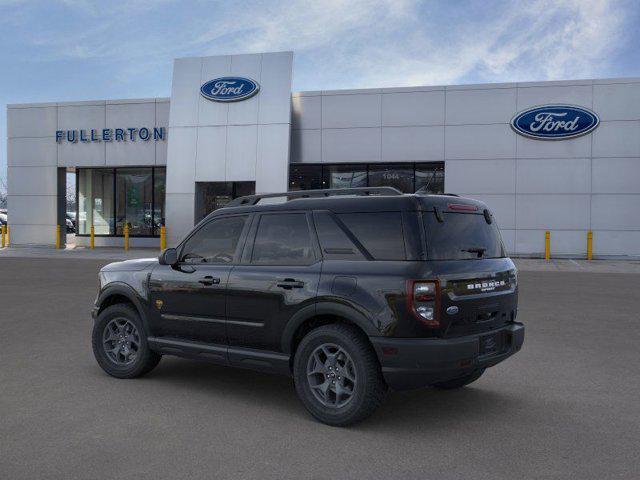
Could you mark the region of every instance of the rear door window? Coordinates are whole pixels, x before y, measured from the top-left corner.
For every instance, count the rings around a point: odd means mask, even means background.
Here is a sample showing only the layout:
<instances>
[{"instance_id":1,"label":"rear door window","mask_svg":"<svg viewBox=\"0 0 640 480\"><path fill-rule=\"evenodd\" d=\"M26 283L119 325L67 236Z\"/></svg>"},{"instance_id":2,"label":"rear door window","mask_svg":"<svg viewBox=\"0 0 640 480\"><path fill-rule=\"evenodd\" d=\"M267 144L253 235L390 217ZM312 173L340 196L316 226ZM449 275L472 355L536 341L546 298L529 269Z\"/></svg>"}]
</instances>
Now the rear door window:
<instances>
[{"instance_id":1,"label":"rear door window","mask_svg":"<svg viewBox=\"0 0 640 480\"><path fill-rule=\"evenodd\" d=\"M434 212L427 212L423 214L428 251L428 258L432 260L457 260L487 258L498 258L506 256L500 233L495 222L488 224L483 214L470 213L442 212L442 222L438 221Z\"/></svg>"},{"instance_id":2,"label":"rear door window","mask_svg":"<svg viewBox=\"0 0 640 480\"><path fill-rule=\"evenodd\" d=\"M293 213L291 214L264 214L260 217L252 254L251 263L258 265L309 265L315 262L315 254L306 213Z\"/></svg>"},{"instance_id":3,"label":"rear door window","mask_svg":"<svg viewBox=\"0 0 640 480\"><path fill-rule=\"evenodd\" d=\"M406 255L401 212L376 212L374 213L352 213L336 215L339 219L372 256L376 260L406 260Z\"/></svg>"}]
</instances>

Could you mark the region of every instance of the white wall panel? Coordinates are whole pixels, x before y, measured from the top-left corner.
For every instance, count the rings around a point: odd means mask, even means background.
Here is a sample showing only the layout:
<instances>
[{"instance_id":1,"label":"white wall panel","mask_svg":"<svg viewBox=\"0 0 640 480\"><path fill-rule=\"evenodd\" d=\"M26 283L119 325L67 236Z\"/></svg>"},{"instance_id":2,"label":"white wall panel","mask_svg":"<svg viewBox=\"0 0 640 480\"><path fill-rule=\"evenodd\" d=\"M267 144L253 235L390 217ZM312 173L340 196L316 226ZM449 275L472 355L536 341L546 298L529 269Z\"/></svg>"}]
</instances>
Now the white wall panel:
<instances>
[{"instance_id":1,"label":"white wall panel","mask_svg":"<svg viewBox=\"0 0 640 480\"><path fill-rule=\"evenodd\" d=\"M532 139L513 133L517 140L517 154L518 158L550 158L554 159L565 158L582 158L591 156L591 135L587 135L571 139L551 141L553 140L542 140Z\"/></svg>"},{"instance_id":2,"label":"white wall panel","mask_svg":"<svg viewBox=\"0 0 640 480\"><path fill-rule=\"evenodd\" d=\"M322 133L319 129L316 130L291 130L291 150L290 157L292 163L319 163L322 161L321 152L321 143Z\"/></svg>"},{"instance_id":3,"label":"white wall panel","mask_svg":"<svg viewBox=\"0 0 640 480\"><path fill-rule=\"evenodd\" d=\"M496 194L515 193L515 160L509 159L507 160L448 160L445 165L445 171L446 191L450 193L465 192L483 194Z\"/></svg>"},{"instance_id":4,"label":"white wall panel","mask_svg":"<svg viewBox=\"0 0 640 480\"><path fill-rule=\"evenodd\" d=\"M274 124L276 123L287 124L291 123L291 89L293 56L293 52L276 52L278 53L262 54L261 91L258 96L259 106L259 111L258 124Z\"/></svg>"},{"instance_id":5,"label":"white wall panel","mask_svg":"<svg viewBox=\"0 0 640 480\"><path fill-rule=\"evenodd\" d=\"M55 225L57 217L57 196L45 195L10 195L8 202L8 208L10 212L9 225L22 225L26 224L31 225ZM55 228L51 228L49 235L55 239ZM12 238L13 236L13 226L12 228Z\"/></svg>"},{"instance_id":6,"label":"white wall panel","mask_svg":"<svg viewBox=\"0 0 640 480\"><path fill-rule=\"evenodd\" d=\"M592 183L593 193L640 193L640 157L634 158L594 158L593 161Z\"/></svg>"},{"instance_id":7,"label":"white wall panel","mask_svg":"<svg viewBox=\"0 0 640 480\"><path fill-rule=\"evenodd\" d=\"M640 231L593 231L593 252L594 256L640 256Z\"/></svg>"},{"instance_id":8,"label":"white wall panel","mask_svg":"<svg viewBox=\"0 0 640 480\"><path fill-rule=\"evenodd\" d=\"M493 125L477 125L445 126L445 154L447 159L479 159L516 158L516 136L511 130L509 125L497 124Z\"/></svg>"},{"instance_id":9,"label":"white wall panel","mask_svg":"<svg viewBox=\"0 0 640 480\"><path fill-rule=\"evenodd\" d=\"M22 108L7 108L7 135L9 138L16 137L55 137L55 133L57 129L57 107Z\"/></svg>"},{"instance_id":10,"label":"white wall panel","mask_svg":"<svg viewBox=\"0 0 640 480\"><path fill-rule=\"evenodd\" d=\"M381 139L381 128L351 128L349 129L323 129L322 134L322 161L326 163L329 162L371 162L380 161L381 157L381 151L380 147Z\"/></svg>"},{"instance_id":11,"label":"white wall panel","mask_svg":"<svg viewBox=\"0 0 640 480\"><path fill-rule=\"evenodd\" d=\"M589 228L590 195L562 195L546 194L544 195L518 195L516 205L516 225L518 229L536 229L549 230L553 229L576 230L585 230Z\"/></svg>"},{"instance_id":12,"label":"white wall panel","mask_svg":"<svg viewBox=\"0 0 640 480\"><path fill-rule=\"evenodd\" d=\"M578 230L550 230L550 249L552 257L556 255L571 256L586 256L586 244L587 236L586 231ZM540 229L536 230L516 230L516 243L515 250L516 254L543 256L545 249L545 230Z\"/></svg>"},{"instance_id":13,"label":"white wall panel","mask_svg":"<svg viewBox=\"0 0 640 480\"><path fill-rule=\"evenodd\" d=\"M121 142L105 142L104 145L107 166L152 166L155 164L156 152L156 141L152 139L145 141L141 140Z\"/></svg>"},{"instance_id":14,"label":"white wall panel","mask_svg":"<svg viewBox=\"0 0 640 480\"><path fill-rule=\"evenodd\" d=\"M194 223L195 204L194 193L171 193L167 192L166 197L166 207L167 239L167 247L174 247L192 230Z\"/></svg>"},{"instance_id":15,"label":"white wall panel","mask_svg":"<svg viewBox=\"0 0 640 480\"><path fill-rule=\"evenodd\" d=\"M133 127L138 128L142 127L153 128L156 124L156 103L150 103L106 104L106 128L126 128Z\"/></svg>"},{"instance_id":16,"label":"white wall panel","mask_svg":"<svg viewBox=\"0 0 640 480\"><path fill-rule=\"evenodd\" d=\"M275 124L271 125L258 125L257 153L256 180L256 193L269 192L284 192L288 190L288 171L289 167L288 162L273 162L274 158L279 159L288 158L289 152L290 129L288 124Z\"/></svg>"},{"instance_id":17,"label":"white wall panel","mask_svg":"<svg viewBox=\"0 0 640 480\"><path fill-rule=\"evenodd\" d=\"M591 225L593 230L640 230L640 195L609 195L601 194L591 196Z\"/></svg>"},{"instance_id":18,"label":"white wall panel","mask_svg":"<svg viewBox=\"0 0 640 480\"><path fill-rule=\"evenodd\" d=\"M419 126L417 127L386 127L382 128L381 148L381 155L382 161L409 161L444 160L444 127L440 126Z\"/></svg>"},{"instance_id":19,"label":"white wall panel","mask_svg":"<svg viewBox=\"0 0 640 480\"><path fill-rule=\"evenodd\" d=\"M372 127L376 127L381 125L381 96L378 94L358 94L354 95L322 95L322 127L326 129L333 128Z\"/></svg>"},{"instance_id":20,"label":"white wall panel","mask_svg":"<svg viewBox=\"0 0 640 480\"><path fill-rule=\"evenodd\" d=\"M628 84L594 85L594 101L593 106L602 121L615 120L640 120L640 83L632 83Z\"/></svg>"},{"instance_id":21,"label":"white wall panel","mask_svg":"<svg viewBox=\"0 0 640 480\"><path fill-rule=\"evenodd\" d=\"M381 116L382 126L407 126L440 125L444 125L445 97L445 91L429 91L426 92L386 93L381 96L381 107L382 111Z\"/></svg>"},{"instance_id":22,"label":"white wall panel","mask_svg":"<svg viewBox=\"0 0 640 480\"><path fill-rule=\"evenodd\" d=\"M567 158L565 159L549 159L517 160L517 169L516 184L517 192L521 194L530 193L590 193L591 187L591 162L590 158L574 159Z\"/></svg>"},{"instance_id":23,"label":"white wall panel","mask_svg":"<svg viewBox=\"0 0 640 480\"><path fill-rule=\"evenodd\" d=\"M199 127L197 137L197 154L195 172L195 181L199 182L226 181L226 167L225 163L227 135L227 126L215 126L213 127Z\"/></svg>"},{"instance_id":24,"label":"white wall panel","mask_svg":"<svg viewBox=\"0 0 640 480\"><path fill-rule=\"evenodd\" d=\"M7 176L9 191L7 192L11 195L57 195L57 167L53 166L41 167L8 166L7 171Z\"/></svg>"},{"instance_id":25,"label":"white wall panel","mask_svg":"<svg viewBox=\"0 0 640 480\"><path fill-rule=\"evenodd\" d=\"M92 128L101 131L105 126L106 105L104 101L96 105L62 105L58 107L58 130L84 130L88 133Z\"/></svg>"},{"instance_id":26,"label":"white wall panel","mask_svg":"<svg viewBox=\"0 0 640 480\"><path fill-rule=\"evenodd\" d=\"M513 116L516 109L516 88L501 88L499 89L475 90L459 90L447 91L446 98L446 121L448 125L461 124L475 124L508 123Z\"/></svg>"},{"instance_id":27,"label":"white wall panel","mask_svg":"<svg viewBox=\"0 0 640 480\"><path fill-rule=\"evenodd\" d=\"M322 121L321 96L292 96L292 129L321 129Z\"/></svg>"},{"instance_id":28,"label":"white wall panel","mask_svg":"<svg viewBox=\"0 0 640 480\"><path fill-rule=\"evenodd\" d=\"M104 166L106 163L105 146L104 142L86 142L69 143L65 141L57 145L58 166L81 167Z\"/></svg>"},{"instance_id":29,"label":"white wall panel","mask_svg":"<svg viewBox=\"0 0 640 480\"><path fill-rule=\"evenodd\" d=\"M611 122L602 122L598 128L593 133L593 157L640 157L640 121L613 121Z\"/></svg>"},{"instance_id":30,"label":"white wall panel","mask_svg":"<svg viewBox=\"0 0 640 480\"><path fill-rule=\"evenodd\" d=\"M247 181L256 179L257 139L257 125L237 126L233 126L229 125L227 129L226 154L226 181ZM274 156L273 158L279 158Z\"/></svg>"},{"instance_id":31,"label":"white wall panel","mask_svg":"<svg viewBox=\"0 0 640 480\"><path fill-rule=\"evenodd\" d=\"M171 128L171 140L168 145L168 159L175 159L167 164L167 183L166 187L167 197L169 193L186 193L193 194L195 190L195 170L196 148L196 137L197 133L195 128ZM193 204L191 208L193 210Z\"/></svg>"},{"instance_id":32,"label":"white wall panel","mask_svg":"<svg viewBox=\"0 0 640 480\"><path fill-rule=\"evenodd\" d=\"M52 247L55 246L55 223L48 225L34 225L12 224L11 229L11 244L25 246L29 245L48 246Z\"/></svg>"},{"instance_id":33,"label":"white wall panel","mask_svg":"<svg viewBox=\"0 0 640 480\"><path fill-rule=\"evenodd\" d=\"M581 106L591 108L593 100L592 90L592 86L590 85L545 86L525 87L527 88L519 87L517 94L517 110L519 111L527 109L534 106L549 104L568 104Z\"/></svg>"},{"instance_id":34,"label":"white wall panel","mask_svg":"<svg viewBox=\"0 0 640 480\"><path fill-rule=\"evenodd\" d=\"M9 166L39 166L44 167L57 165L57 145L54 138L47 137L41 138L9 138L7 141L7 161Z\"/></svg>"},{"instance_id":35,"label":"white wall panel","mask_svg":"<svg viewBox=\"0 0 640 480\"><path fill-rule=\"evenodd\" d=\"M198 124L198 104L201 96L200 94L202 63L202 58L182 58L174 60L170 113L170 126L194 126Z\"/></svg>"}]
</instances>

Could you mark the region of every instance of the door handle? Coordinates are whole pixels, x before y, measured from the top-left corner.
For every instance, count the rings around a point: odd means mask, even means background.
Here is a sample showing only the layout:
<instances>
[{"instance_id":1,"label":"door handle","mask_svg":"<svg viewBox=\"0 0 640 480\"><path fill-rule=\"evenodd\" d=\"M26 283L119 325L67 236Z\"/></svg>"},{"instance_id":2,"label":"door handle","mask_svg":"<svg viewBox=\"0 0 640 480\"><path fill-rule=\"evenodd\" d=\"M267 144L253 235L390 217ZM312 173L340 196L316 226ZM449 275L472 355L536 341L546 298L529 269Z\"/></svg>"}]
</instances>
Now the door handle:
<instances>
[{"instance_id":1,"label":"door handle","mask_svg":"<svg viewBox=\"0 0 640 480\"><path fill-rule=\"evenodd\" d=\"M277 286L284 289L302 288L304 287L304 283L303 281L299 281L291 278L285 278L277 283Z\"/></svg>"},{"instance_id":2,"label":"door handle","mask_svg":"<svg viewBox=\"0 0 640 480\"><path fill-rule=\"evenodd\" d=\"M220 278L215 278L211 276L206 276L197 281L201 284L205 286L210 286L220 284Z\"/></svg>"}]
</instances>

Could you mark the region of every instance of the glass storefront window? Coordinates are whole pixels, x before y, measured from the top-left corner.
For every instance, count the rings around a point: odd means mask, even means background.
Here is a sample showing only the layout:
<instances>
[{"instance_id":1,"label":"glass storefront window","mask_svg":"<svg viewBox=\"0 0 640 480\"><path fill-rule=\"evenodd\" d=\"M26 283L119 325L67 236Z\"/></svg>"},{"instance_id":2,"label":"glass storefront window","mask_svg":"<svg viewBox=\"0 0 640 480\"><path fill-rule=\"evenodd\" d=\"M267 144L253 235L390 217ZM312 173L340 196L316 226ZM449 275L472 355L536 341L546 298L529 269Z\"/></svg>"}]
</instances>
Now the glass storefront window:
<instances>
[{"instance_id":1,"label":"glass storefront window","mask_svg":"<svg viewBox=\"0 0 640 480\"><path fill-rule=\"evenodd\" d=\"M77 226L79 235L89 235L93 224L95 235L112 236L124 235L124 225L128 223L130 236L160 236L160 227L164 225L165 209L165 194L166 174L164 168L127 168L104 169L78 168L77 192L78 198Z\"/></svg>"},{"instance_id":2,"label":"glass storefront window","mask_svg":"<svg viewBox=\"0 0 640 480\"><path fill-rule=\"evenodd\" d=\"M379 164L381 165L370 164L368 171L368 186L372 187L387 186L394 187L404 193L414 193L414 168L413 164Z\"/></svg>"},{"instance_id":3,"label":"glass storefront window","mask_svg":"<svg viewBox=\"0 0 640 480\"><path fill-rule=\"evenodd\" d=\"M444 163L433 163L431 164L416 164L415 175L415 192L433 194L440 194L444 193Z\"/></svg>"},{"instance_id":4,"label":"glass storefront window","mask_svg":"<svg viewBox=\"0 0 640 480\"><path fill-rule=\"evenodd\" d=\"M125 224L129 226L129 236L151 236L153 228L152 223L152 171L148 168L143 169L117 169L116 174L116 235L123 235Z\"/></svg>"},{"instance_id":5,"label":"glass storefront window","mask_svg":"<svg viewBox=\"0 0 640 480\"><path fill-rule=\"evenodd\" d=\"M94 225L94 231L96 235L112 235L114 227L114 199L113 195L114 191L113 185L114 179L114 173L113 169L79 169L78 188L78 207L77 222L78 234L90 234L91 225Z\"/></svg>"},{"instance_id":6,"label":"glass storefront window","mask_svg":"<svg viewBox=\"0 0 640 480\"><path fill-rule=\"evenodd\" d=\"M319 189L323 189L322 174L322 165L308 165L292 164L290 165L289 184L289 191L293 191Z\"/></svg>"},{"instance_id":7,"label":"glass storefront window","mask_svg":"<svg viewBox=\"0 0 640 480\"><path fill-rule=\"evenodd\" d=\"M294 164L290 165L289 184L289 191L331 188L370 187L387 186L392 186L405 193L413 193L417 191L424 193L438 194L444 192L444 162L423 163L374 163L352 164Z\"/></svg>"},{"instance_id":8,"label":"glass storefront window","mask_svg":"<svg viewBox=\"0 0 640 480\"><path fill-rule=\"evenodd\" d=\"M330 188L334 189L339 188L367 187L367 164L338 164L323 166L323 188Z\"/></svg>"}]
</instances>

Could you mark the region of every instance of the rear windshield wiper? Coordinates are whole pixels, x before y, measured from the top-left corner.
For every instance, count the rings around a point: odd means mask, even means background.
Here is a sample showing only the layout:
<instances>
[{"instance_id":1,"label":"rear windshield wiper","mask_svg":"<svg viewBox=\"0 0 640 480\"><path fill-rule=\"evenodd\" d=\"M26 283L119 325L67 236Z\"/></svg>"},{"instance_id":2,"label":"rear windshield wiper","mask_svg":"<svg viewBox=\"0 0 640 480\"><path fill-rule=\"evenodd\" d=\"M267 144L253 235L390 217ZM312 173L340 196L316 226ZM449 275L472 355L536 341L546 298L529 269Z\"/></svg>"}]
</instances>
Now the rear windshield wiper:
<instances>
[{"instance_id":1,"label":"rear windshield wiper","mask_svg":"<svg viewBox=\"0 0 640 480\"><path fill-rule=\"evenodd\" d=\"M484 254L487 249L483 247L471 247L469 248L460 250L464 252L475 253L477 254L478 258L481 258Z\"/></svg>"}]
</instances>

